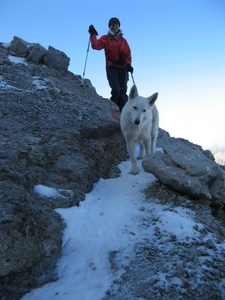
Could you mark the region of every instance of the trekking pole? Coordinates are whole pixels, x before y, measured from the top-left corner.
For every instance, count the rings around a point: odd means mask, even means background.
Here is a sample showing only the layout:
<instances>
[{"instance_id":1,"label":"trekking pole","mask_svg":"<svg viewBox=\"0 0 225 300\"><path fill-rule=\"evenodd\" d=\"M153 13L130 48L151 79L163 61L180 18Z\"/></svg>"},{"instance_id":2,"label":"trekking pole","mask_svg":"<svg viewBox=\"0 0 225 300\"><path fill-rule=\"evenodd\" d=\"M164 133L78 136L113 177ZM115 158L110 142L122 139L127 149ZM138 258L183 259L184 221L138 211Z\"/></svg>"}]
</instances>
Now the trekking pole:
<instances>
[{"instance_id":1,"label":"trekking pole","mask_svg":"<svg viewBox=\"0 0 225 300\"><path fill-rule=\"evenodd\" d=\"M88 44L86 57L85 62L83 74L82 82L81 86L83 86L84 82L85 71L86 69L88 55L90 46L91 38L90 40L91 35L89 38Z\"/></svg>"}]
</instances>

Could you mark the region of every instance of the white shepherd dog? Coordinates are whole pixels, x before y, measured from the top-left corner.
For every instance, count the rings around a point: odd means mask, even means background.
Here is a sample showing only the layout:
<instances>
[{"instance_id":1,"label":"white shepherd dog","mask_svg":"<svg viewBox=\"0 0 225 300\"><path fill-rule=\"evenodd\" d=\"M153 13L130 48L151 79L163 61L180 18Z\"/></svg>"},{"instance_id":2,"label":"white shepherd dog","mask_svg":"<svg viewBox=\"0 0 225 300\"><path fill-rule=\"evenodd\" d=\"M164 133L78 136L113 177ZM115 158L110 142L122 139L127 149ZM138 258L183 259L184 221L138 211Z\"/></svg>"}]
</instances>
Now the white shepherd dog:
<instances>
[{"instance_id":1,"label":"white shepherd dog","mask_svg":"<svg viewBox=\"0 0 225 300\"><path fill-rule=\"evenodd\" d=\"M136 142L140 143L140 152L137 159L142 159L144 154L144 147L146 154L153 153L156 151L156 142L158 134L159 115L155 103L159 93L155 93L151 96L147 98L142 97L138 95L138 91L136 85L133 85L130 91L129 98L127 102L123 108L121 113L120 124L122 132L125 138L132 165L131 168L130 173L134 175L138 174L138 168L135 153L135 144Z\"/></svg>"}]
</instances>

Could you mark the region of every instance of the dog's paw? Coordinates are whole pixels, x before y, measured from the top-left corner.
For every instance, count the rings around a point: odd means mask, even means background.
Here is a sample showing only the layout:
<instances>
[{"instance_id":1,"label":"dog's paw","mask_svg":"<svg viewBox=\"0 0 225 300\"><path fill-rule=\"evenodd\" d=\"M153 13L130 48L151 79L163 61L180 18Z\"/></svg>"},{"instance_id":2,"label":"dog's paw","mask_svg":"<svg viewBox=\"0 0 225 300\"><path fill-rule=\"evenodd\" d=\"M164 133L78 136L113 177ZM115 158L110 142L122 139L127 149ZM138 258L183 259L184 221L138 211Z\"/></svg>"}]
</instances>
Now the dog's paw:
<instances>
[{"instance_id":1,"label":"dog's paw","mask_svg":"<svg viewBox=\"0 0 225 300\"><path fill-rule=\"evenodd\" d=\"M143 155L138 155L137 158L139 160L143 159Z\"/></svg>"},{"instance_id":2,"label":"dog's paw","mask_svg":"<svg viewBox=\"0 0 225 300\"><path fill-rule=\"evenodd\" d=\"M131 172L130 170L129 174L136 175L139 173L138 169L131 169Z\"/></svg>"}]
</instances>

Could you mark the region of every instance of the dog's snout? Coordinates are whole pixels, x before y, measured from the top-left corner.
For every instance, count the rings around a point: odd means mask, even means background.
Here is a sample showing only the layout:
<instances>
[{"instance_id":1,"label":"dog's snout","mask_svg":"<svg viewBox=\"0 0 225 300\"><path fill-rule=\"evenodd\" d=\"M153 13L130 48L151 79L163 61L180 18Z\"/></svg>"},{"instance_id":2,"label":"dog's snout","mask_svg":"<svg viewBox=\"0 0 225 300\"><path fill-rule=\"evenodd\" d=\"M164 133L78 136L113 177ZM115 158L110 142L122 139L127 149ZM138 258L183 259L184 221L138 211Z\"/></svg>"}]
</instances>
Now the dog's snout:
<instances>
[{"instance_id":1,"label":"dog's snout","mask_svg":"<svg viewBox=\"0 0 225 300\"><path fill-rule=\"evenodd\" d=\"M135 125L139 125L140 124L140 120L136 119L135 121Z\"/></svg>"}]
</instances>

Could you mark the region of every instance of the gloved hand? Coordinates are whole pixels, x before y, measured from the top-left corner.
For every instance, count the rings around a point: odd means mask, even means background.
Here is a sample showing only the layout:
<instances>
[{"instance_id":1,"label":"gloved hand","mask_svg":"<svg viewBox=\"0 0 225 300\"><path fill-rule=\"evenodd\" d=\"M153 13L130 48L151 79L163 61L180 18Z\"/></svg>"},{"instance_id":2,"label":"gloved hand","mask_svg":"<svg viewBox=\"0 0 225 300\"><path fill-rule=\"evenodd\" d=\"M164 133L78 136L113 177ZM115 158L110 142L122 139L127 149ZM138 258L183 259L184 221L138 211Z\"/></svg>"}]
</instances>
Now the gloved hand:
<instances>
[{"instance_id":1,"label":"gloved hand","mask_svg":"<svg viewBox=\"0 0 225 300\"><path fill-rule=\"evenodd\" d=\"M89 29L88 31L90 35L94 35L94 33L97 37L98 33L93 25L91 25L90 24Z\"/></svg>"},{"instance_id":2,"label":"gloved hand","mask_svg":"<svg viewBox=\"0 0 225 300\"><path fill-rule=\"evenodd\" d=\"M134 69L133 68L131 65L132 64L128 64L126 67L127 71L131 73L133 73Z\"/></svg>"}]
</instances>

